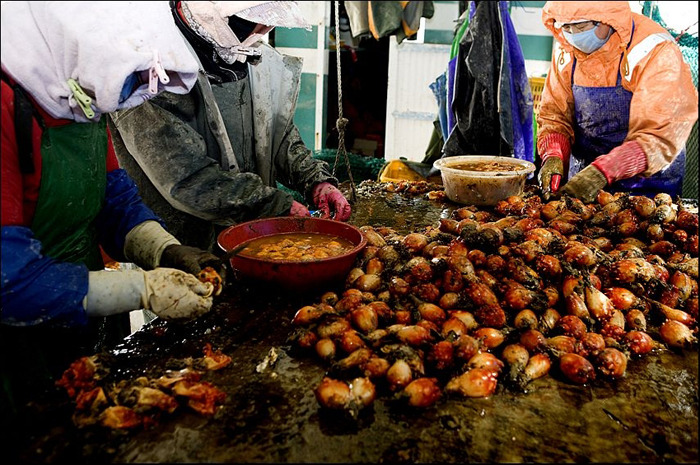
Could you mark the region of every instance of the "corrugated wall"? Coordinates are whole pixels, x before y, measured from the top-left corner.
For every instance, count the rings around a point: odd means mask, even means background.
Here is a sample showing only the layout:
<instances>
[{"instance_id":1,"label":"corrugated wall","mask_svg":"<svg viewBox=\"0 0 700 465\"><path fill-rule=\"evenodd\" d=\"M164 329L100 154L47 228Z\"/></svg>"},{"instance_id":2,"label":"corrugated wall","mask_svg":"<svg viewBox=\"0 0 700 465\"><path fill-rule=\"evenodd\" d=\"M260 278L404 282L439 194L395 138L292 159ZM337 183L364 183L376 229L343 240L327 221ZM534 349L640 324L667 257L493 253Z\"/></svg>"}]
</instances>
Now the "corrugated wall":
<instances>
[{"instance_id":1,"label":"corrugated wall","mask_svg":"<svg viewBox=\"0 0 700 465\"><path fill-rule=\"evenodd\" d=\"M406 40L399 44L390 40L390 53L385 144L385 159L394 159L403 157L415 161L422 161L433 130L433 123L437 114L437 105L435 97L429 86L440 75L445 71L456 24L459 14L459 1L434 1L434 17L423 20L416 40Z\"/></svg>"},{"instance_id":2,"label":"corrugated wall","mask_svg":"<svg viewBox=\"0 0 700 465\"><path fill-rule=\"evenodd\" d=\"M445 66L449 58L450 44L429 44L406 41L397 45L393 40L390 44L385 147L385 159L394 159L402 157L415 161L422 161L433 130L433 122L437 115L437 106L435 96L428 86L441 74L445 71Z\"/></svg>"},{"instance_id":3,"label":"corrugated wall","mask_svg":"<svg viewBox=\"0 0 700 465\"><path fill-rule=\"evenodd\" d=\"M433 122L437 115L437 106L435 96L428 86L445 71L456 24L459 14L459 1L435 1L434 6L434 16L429 19L424 19L417 36L417 40L406 40L398 45L395 40L390 41L389 68L385 146L385 159L393 159L404 157L410 160L422 161L433 131Z\"/></svg>"}]
</instances>

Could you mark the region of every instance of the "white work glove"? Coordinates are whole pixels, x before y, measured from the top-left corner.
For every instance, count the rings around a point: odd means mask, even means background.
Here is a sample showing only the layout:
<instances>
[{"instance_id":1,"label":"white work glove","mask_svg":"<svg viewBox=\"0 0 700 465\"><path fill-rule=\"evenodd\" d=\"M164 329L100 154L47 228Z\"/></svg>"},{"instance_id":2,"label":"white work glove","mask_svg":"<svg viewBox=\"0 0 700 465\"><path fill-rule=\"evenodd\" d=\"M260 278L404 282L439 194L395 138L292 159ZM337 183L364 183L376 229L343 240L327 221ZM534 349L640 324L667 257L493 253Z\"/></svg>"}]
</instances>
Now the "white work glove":
<instances>
[{"instance_id":1,"label":"white work glove","mask_svg":"<svg viewBox=\"0 0 700 465\"><path fill-rule=\"evenodd\" d=\"M90 272L88 292L83 302L87 314L91 316L107 316L140 309L150 310L160 317L167 320L185 320L195 318L209 311L213 303L213 284L200 282L196 277L183 271L169 268L159 268L151 271L134 270L114 271L107 270Z\"/></svg>"}]
</instances>

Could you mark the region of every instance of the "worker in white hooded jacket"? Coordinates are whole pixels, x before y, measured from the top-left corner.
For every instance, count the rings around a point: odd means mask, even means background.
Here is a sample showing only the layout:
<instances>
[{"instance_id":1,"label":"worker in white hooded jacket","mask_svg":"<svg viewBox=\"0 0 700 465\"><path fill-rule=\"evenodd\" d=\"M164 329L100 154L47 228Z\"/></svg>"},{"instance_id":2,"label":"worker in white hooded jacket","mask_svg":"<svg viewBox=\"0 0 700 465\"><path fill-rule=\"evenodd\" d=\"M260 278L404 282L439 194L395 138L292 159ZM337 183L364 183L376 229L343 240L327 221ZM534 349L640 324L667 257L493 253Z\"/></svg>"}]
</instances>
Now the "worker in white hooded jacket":
<instances>
[{"instance_id":1,"label":"worker in white hooded jacket","mask_svg":"<svg viewBox=\"0 0 700 465\"><path fill-rule=\"evenodd\" d=\"M349 219L352 208L337 187L337 179L330 174L327 163L314 158L303 142L293 120L300 83L302 59L284 56L260 39L276 26L303 27L307 25L296 2L185 2L170 1L175 23L188 41L201 64L200 74L194 90L186 95L164 94L136 108L120 111L110 115L115 151L121 164L135 180L145 201L166 223L170 231L181 241L217 253L216 238L219 232L230 225L259 218L290 215L309 216L309 210L286 191L277 188L277 182L299 193L326 217L342 221Z\"/></svg>"},{"instance_id":2,"label":"worker in white hooded jacket","mask_svg":"<svg viewBox=\"0 0 700 465\"><path fill-rule=\"evenodd\" d=\"M13 419L23 405L54 388L53 383L75 358L108 349L129 334L129 310L150 309L160 317L186 320L207 313L212 307L212 288L193 276L207 260L214 265L218 258L199 249L195 261L183 262L177 250L184 246L165 230L159 218L143 204L133 181L117 164L103 114L138 105L161 92L187 93L196 81L198 64L173 22L166 2L32 2L2 2L2 50L2 186L2 303L0 309L0 415L4 431L15 427ZM113 259L138 264L138 269L106 270L100 247Z\"/></svg>"}]
</instances>

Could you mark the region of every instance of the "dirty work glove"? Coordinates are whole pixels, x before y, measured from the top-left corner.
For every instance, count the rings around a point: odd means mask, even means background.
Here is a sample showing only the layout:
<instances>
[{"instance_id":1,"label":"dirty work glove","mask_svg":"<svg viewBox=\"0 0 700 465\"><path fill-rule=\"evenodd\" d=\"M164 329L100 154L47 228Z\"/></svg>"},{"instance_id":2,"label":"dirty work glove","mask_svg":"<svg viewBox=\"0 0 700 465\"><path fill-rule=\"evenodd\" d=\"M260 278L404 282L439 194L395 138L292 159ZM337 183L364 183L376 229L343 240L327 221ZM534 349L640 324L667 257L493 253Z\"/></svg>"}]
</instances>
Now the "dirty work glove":
<instances>
[{"instance_id":1,"label":"dirty work glove","mask_svg":"<svg viewBox=\"0 0 700 465\"><path fill-rule=\"evenodd\" d=\"M564 173L564 167L569 159L571 150L569 137L564 134L558 133L549 133L538 136L537 144L537 153L541 155L541 166L539 174L539 182L544 195L548 196L552 193L556 193L559 188L559 184Z\"/></svg>"},{"instance_id":2,"label":"dirty work glove","mask_svg":"<svg viewBox=\"0 0 700 465\"><path fill-rule=\"evenodd\" d=\"M578 173L563 186L562 192L588 203L593 202L598 194L598 191L606 187L608 183L604 174L599 169L592 165L589 165Z\"/></svg>"},{"instance_id":3,"label":"dirty work glove","mask_svg":"<svg viewBox=\"0 0 700 465\"><path fill-rule=\"evenodd\" d=\"M102 317L140 309L150 310L163 319L172 320L185 320L195 318L209 311L213 302L212 295L214 288L213 284L200 282L195 276L176 269L161 268L150 271L136 270L110 271L106 270L89 272L88 292L82 303L88 315Z\"/></svg>"},{"instance_id":4,"label":"dirty work glove","mask_svg":"<svg viewBox=\"0 0 700 465\"><path fill-rule=\"evenodd\" d=\"M124 248L125 257L144 269L153 269L159 267L166 267L175 268L196 275L204 268L209 266L215 269L222 279L222 287L225 282L225 269L221 260L212 254L200 249L181 245L179 241L169 233L156 221L146 221L134 227L127 235Z\"/></svg>"},{"instance_id":5,"label":"dirty work glove","mask_svg":"<svg viewBox=\"0 0 700 465\"><path fill-rule=\"evenodd\" d=\"M313 200L318 209L322 211L322 218L330 218L332 210L334 214L333 219L340 221L347 221L351 215L351 207L349 203L342 193L334 186L327 182L322 182L314 187L313 192Z\"/></svg>"},{"instance_id":6,"label":"dirty work glove","mask_svg":"<svg viewBox=\"0 0 700 465\"><path fill-rule=\"evenodd\" d=\"M223 280L224 267L222 262L217 256L198 248L178 244L174 244L165 248L160 258L159 267L175 268L196 275L205 267L212 267L220 274Z\"/></svg>"},{"instance_id":7,"label":"dirty work glove","mask_svg":"<svg viewBox=\"0 0 700 465\"><path fill-rule=\"evenodd\" d=\"M545 160L541 167L539 174L539 182L543 192L546 193L556 193L559 188L559 182L563 173L564 166L562 159L556 156L551 156ZM555 174L560 176L557 178L552 179Z\"/></svg>"},{"instance_id":8,"label":"dirty work glove","mask_svg":"<svg viewBox=\"0 0 700 465\"><path fill-rule=\"evenodd\" d=\"M296 201L292 201L292 203L289 215L292 216L301 217L305 217L310 216L310 213L308 209L302 204Z\"/></svg>"}]
</instances>

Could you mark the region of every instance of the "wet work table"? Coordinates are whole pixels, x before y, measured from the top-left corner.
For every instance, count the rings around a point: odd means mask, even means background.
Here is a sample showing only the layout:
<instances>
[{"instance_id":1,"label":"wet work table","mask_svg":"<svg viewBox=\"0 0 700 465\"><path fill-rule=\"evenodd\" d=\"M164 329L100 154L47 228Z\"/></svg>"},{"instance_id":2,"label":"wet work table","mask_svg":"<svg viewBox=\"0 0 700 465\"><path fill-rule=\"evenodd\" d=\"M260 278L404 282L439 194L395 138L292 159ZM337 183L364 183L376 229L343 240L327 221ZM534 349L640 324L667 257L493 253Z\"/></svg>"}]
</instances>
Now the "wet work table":
<instances>
[{"instance_id":1,"label":"wet work table","mask_svg":"<svg viewBox=\"0 0 700 465\"><path fill-rule=\"evenodd\" d=\"M487 399L445 395L432 407L417 409L393 400L390 395L378 395L374 403L354 417L320 408L313 391L326 373L326 367L312 354L302 352L289 341L294 328L290 321L299 307L317 302L324 288L318 294L297 295L242 281L226 289L209 314L185 325L154 320L128 338L111 352L111 373L130 378L162 373L170 359L200 356L206 343L232 357L231 365L203 377L225 393L226 399L213 416L204 416L183 408L154 426L128 431L113 431L97 427L78 429L71 423L72 402L44 407L45 421L40 421L17 456L27 461L116 462L556 462L698 462L698 349L659 351L629 362L624 378L614 381L596 379L592 384L576 385L551 375L530 382L525 393L501 389ZM402 235L436 223L459 207L447 201L428 200L425 195L364 192L360 185L350 224L392 227Z\"/></svg>"}]
</instances>

